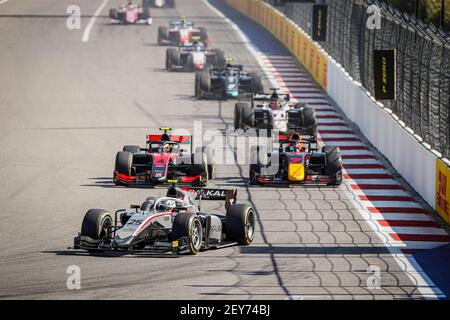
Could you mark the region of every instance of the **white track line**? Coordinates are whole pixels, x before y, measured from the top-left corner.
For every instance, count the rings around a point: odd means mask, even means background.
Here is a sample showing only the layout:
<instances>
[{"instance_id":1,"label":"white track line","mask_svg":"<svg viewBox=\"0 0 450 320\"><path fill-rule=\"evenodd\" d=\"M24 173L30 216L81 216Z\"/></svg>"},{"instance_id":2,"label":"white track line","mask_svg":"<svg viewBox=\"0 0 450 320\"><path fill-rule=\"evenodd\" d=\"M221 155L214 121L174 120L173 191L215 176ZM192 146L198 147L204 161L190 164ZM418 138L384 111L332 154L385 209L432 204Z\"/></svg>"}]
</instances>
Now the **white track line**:
<instances>
[{"instance_id":1,"label":"white track line","mask_svg":"<svg viewBox=\"0 0 450 320\"><path fill-rule=\"evenodd\" d=\"M3 4L11 0L0 0L0 4Z\"/></svg>"},{"instance_id":2,"label":"white track line","mask_svg":"<svg viewBox=\"0 0 450 320\"><path fill-rule=\"evenodd\" d=\"M88 42L89 40L90 32L94 25L97 17L98 17L108 2L110 0L104 0L98 8L94 14L94 15L90 20L84 31L82 38L82 42Z\"/></svg>"}]
</instances>

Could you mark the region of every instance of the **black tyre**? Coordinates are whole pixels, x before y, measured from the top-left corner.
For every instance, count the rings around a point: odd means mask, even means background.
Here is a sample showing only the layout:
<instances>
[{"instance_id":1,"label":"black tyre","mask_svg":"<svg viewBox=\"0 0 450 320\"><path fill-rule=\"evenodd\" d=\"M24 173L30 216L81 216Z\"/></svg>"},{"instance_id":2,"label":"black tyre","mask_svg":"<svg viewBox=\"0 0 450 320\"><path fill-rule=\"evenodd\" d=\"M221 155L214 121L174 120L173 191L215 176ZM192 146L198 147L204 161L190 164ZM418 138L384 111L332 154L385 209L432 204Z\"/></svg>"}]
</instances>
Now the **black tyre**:
<instances>
[{"instance_id":1,"label":"black tyre","mask_svg":"<svg viewBox=\"0 0 450 320\"><path fill-rule=\"evenodd\" d=\"M342 160L340 150L340 148L336 146L324 146L322 151L326 156L326 167L325 174L329 176L333 180L328 185L340 185L342 182Z\"/></svg>"},{"instance_id":2,"label":"black tyre","mask_svg":"<svg viewBox=\"0 0 450 320\"><path fill-rule=\"evenodd\" d=\"M267 148L264 146L252 146L251 148L250 163L259 167L265 167L269 166L270 162L269 156L268 155Z\"/></svg>"},{"instance_id":3,"label":"black tyre","mask_svg":"<svg viewBox=\"0 0 450 320\"><path fill-rule=\"evenodd\" d=\"M166 7L169 8L175 8L175 0L166 0L165 3Z\"/></svg>"},{"instance_id":4,"label":"black tyre","mask_svg":"<svg viewBox=\"0 0 450 320\"><path fill-rule=\"evenodd\" d=\"M117 9L115 8L111 8L109 12L109 14L110 18L115 20L119 20L119 14Z\"/></svg>"},{"instance_id":5,"label":"black tyre","mask_svg":"<svg viewBox=\"0 0 450 320\"><path fill-rule=\"evenodd\" d=\"M214 67L220 68L224 68L226 65L226 60L225 55L223 51L219 49L214 49L211 51L215 52Z\"/></svg>"},{"instance_id":6,"label":"black tyre","mask_svg":"<svg viewBox=\"0 0 450 320\"><path fill-rule=\"evenodd\" d=\"M213 180L215 175L215 167L213 162L213 158L211 152L211 150L207 147L198 147L196 150L196 154L202 154L206 155L207 178L209 180Z\"/></svg>"},{"instance_id":7,"label":"black tyre","mask_svg":"<svg viewBox=\"0 0 450 320\"><path fill-rule=\"evenodd\" d=\"M136 153L140 152L140 147L135 145L126 145L124 146L122 151L127 152Z\"/></svg>"},{"instance_id":8,"label":"black tyre","mask_svg":"<svg viewBox=\"0 0 450 320\"><path fill-rule=\"evenodd\" d=\"M249 75L251 78L251 84L250 88L252 93L263 93L264 91L261 78L258 74L254 73L249 73Z\"/></svg>"},{"instance_id":9,"label":"black tyre","mask_svg":"<svg viewBox=\"0 0 450 320\"><path fill-rule=\"evenodd\" d=\"M172 70L174 66L179 66L180 64L180 52L175 48L168 48L166 51L166 69L170 71Z\"/></svg>"},{"instance_id":10,"label":"black tyre","mask_svg":"<svg viewBox=\"0 0 450 320\"><path fill-rule=\"evenodd\" d=\"M115 167L115 171L118 173L123 174L129 176L131 175L133 156L131 152L123 151L122 152L118 152L116 156Z\"/></svg>"},{"instance_id":11,"label":"black tyre","mask_svg":"<svg viewBox=\"0 0 450 320\"><path fill-rule=\"evenodd\" d=\"M191 155L191 161L190 176L199 176L199 175L203 177L202 182L200 182L200 185L205 185L209 178L208 162L206 154L200 151L201 152L195 152L197 153ZM202 163L197 163L196 159L202 159Z\"/></svg>"},{"instance_id":12,"label":"black tyre","mask_svg":"<svg viewBox=\"0 0 450 320\"><path fill-rule=\"evenodd\" d=\"M167 27L163 26L159 26L161 27L158 27L158 39L157 37L158 44L162 44L163 39L164 40L167 40L169 36Z\"/></svg>"},{"instance_id":13,"label":"black tyre","mask_svg":"<svg viewBox=\"0 0 450 320\"><path fill-rule=\"evenodd\" d=\"M204 42L206 46L206 43L208 39L207 29L203 27L199 27L200 37L200 41Z\"/></svg>"},{"instance_id":14,"label":"black tyre","mask_svg":"<svg viewBox=\"0 0 450 320\"><path fill-rule=\"evenodd\" d=\"M243 129L245 129L246 126L253 128L254 126L254 113L252 108L246 103L242 103L241 120L241 124Z\"/></svg>"},{"instance_id":15,"label":"black tyre","mask_svg":"<svg viewBox=\"0 0 450 320\"><path fill-rule=\"evenodd\" d=\"M237 103L235 104L234 119L234 126L235 130L242 129L241 115L242 113L243 103Z\"/></svg>"},{"instance_id":16,"label":"black tyre","mask_svg":"<svg viewBox=\"0 0 450 320\"><path fill-rule=\"evenodd\" d=\"M146 20L150 18L151 17L150 8L146 7L143 7L143 12L139 14L138 18L141 20Z\"/></svg>"},{"instance_id":17,"label":"black tyre","mask_svg":"<svg viewBox=\"0 0 450 320\"><path fill-rule=\"evenodd\" d=\"M226 234L228 239L236 242L240 245L250 245L254 239L255 229L255 213L252 207L248 205L234 204L228 209L226 214L225 229Z\"/></svg>"},{"instance_id":18,"label":"black tyre","mask_svg":"<svg viewBox=\"0 0 450 320\"><path fill-rule=\"evenodd\" d=\"M195 75L194 93L194 96L198 98L201 94L199 86L200 84L199 77L200 79L200 72L196 72Z\"/></svg>"},{"instance_id":19,"label":"black tyre","mask_svg":"<svg viewBox=\"0 0 450 320\"><path fill-rule=\"evenodd\" d=\"M172 241L175 241L181 238L185 237L189 237L189 253L193 255L197 254L201 248L203 238L202 225L200 218L194 213L188 212L182 212L177 214L174 220L172 227L172 234L171 232Z\"/></svg>"},{"instance_id":20,"label":"black tyre","mask_svg":"<svg viewBox=\"0 0 450 320\"><path fill-rule=\"evenodd\" d=\"M101 240L106 237L110 237L109 233L113 225L113 219L111 214L107 211L99 209L90 209L85 215L82 223L81 232L81 236L86 236L92 239L97 240Z\"/></svg>"},{"instance_id":21,"label":"black tyre","mask_svg":"<svg viewBox=\"0 0 450 320\"><path fill-rule=\"evenodd\" d=\"M204 93L210 93L211 89L211 87L210 76L208 72L199 72L198 75L198 93L197 97L201 97Z\"/></svg>"}]
</instances>

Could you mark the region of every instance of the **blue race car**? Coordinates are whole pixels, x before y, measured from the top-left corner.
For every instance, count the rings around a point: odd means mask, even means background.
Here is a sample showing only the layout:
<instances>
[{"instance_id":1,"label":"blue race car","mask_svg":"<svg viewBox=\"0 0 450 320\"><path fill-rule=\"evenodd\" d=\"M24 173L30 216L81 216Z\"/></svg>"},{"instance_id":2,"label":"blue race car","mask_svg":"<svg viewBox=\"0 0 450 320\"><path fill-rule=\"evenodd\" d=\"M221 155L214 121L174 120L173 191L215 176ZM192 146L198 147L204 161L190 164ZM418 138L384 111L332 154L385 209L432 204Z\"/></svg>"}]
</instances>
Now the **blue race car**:
<instances>
[{"instance_id":1,"label":"blue race car","mask_svg":"<svg viewBox=\"0 0 450 320\"><path fill-rule=\"evenodd\" d=\"M233 65L229 63L224 68L212 68L208 71L200 71L196 73L195 82L195 95L198 99L205 98L223 98L223 99L240 97L242 95L248 95L265 92L264 91L261 78L258 74L245 72L242 65Z\"/></svg>"}]
</instances>

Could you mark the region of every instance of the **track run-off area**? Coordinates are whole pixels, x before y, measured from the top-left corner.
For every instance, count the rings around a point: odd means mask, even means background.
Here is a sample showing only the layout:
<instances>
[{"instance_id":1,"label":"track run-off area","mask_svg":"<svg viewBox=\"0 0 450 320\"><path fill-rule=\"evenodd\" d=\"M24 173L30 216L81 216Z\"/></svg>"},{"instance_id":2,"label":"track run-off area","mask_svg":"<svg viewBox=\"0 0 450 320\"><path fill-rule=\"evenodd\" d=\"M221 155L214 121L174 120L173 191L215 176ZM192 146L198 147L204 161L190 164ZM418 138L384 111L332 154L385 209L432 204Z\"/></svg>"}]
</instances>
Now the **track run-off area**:
<instances>
[{"instance_id":1,"label":"track run-off area","mask_svg":"<svg viewBox=\"0 0 450 320\"><path fill-rule=\"evenodd\" d=\"M0 4L0 159L0 218L0 298L27 299L176 299L181 297L191 299L431 299L449 297L448 252L440 249L450 242L448 228L438 222L435 214L378 153L279 42L266 31L219 0L177 0L175 9L152 9L153 25L110 25L108 10L121 4L123 0L2 0ZM158 26L167 26L170 19L182 17L208 29L212 48L219 48L248 70L261 73L266 91L275 86L291 93L296 100L307 103L317 111L321 142L341 146L345 170L345 181L339 188L321 187L269 188L249 186L247 165L218 165L212 186L238 189L238 202L251 204L257 212L257 233L251 247L233 247L174 258L80 254L67 249L80 228L84 213L91 208L103 208L111 211L141 203L149 194L164 195L164 189L114 187L112 177L115 155L125 144L145 144L145 134L158 132L160 126L193 130L195 121L201 121L203 129L233 130L234 101L207 101L194 99L194 73L169 73L164 69L166 48L156 44ZM81 29L72 31L67 28L67 8L72 5L81 7ZM81 269L81 290L67 289L67 268L76 265ZM224 212L223 203L210 202L203 209Z\"/></svg>"}]
</instances>

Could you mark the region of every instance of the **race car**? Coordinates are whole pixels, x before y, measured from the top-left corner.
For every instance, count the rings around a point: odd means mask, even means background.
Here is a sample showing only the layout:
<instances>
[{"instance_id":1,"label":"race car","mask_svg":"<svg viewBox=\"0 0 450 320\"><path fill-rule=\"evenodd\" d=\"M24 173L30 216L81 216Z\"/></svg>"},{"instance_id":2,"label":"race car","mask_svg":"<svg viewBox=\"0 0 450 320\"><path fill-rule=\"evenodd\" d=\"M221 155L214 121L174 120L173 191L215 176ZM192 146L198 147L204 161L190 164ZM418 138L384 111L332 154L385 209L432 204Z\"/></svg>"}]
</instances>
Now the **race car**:
<instances>
[{"instance_id":1,"label":"race car","mask_svg":"<svg viewBox=\"0 0 450 320\"><path fill-rule=\"evenodd\" d=\"M142 0L142 6L145 7L151 7L164 8L162 7L171 8L175 8L175 0Z\"/></svg>"},{"instance_id":2,"label":"race car","mask_svg":"<svg viewBox=\"0 0 450 320\"><path fill-rule=\"evenodd\" d=\"M165 197L152 196L147 198L141 205L131 205L129 209L120 209L115 212L114 216L106 210L94 209L87 211L82 222L81 231L74 239L74 249L86 250L91 253L97 253L107 251L123 252L127 254L137 253L158 254L187 254L194 255L202 250L223 248L235 245L249 246L254 239L256 214L251 206L242 204L236 204L236 198L237 190L205 189L192 190L180 188L174 185L169 188ZM225 201L226 215L210 213L201 210L200 205L201 200L218 200ZM198 207L193 204L196 199L200 201Z\"/></svg>"},{"instance_id":3,"label":"race car","mask_svg":"<svg viewBox=\"0 0 450 320\"><path fill-rule=\"evenodd\" d=\"M291 134L295 132L301 133L303 139L307 139L308 136L311 141L316 141L317 135L317 120L314 109L310 108L306 103L291 105L290 94L280 94L277 88L272 88L272 94L254 94L251 99L251 103L243 102L236 103L235 107L234 120L235 130L241 129L245 131L253 128L257 131L262 129L267 131L276 130L284 134Z\"/></svg>"},{"instance_id":4,"label":"race car","mask_svg":"<svg viewBox=\"0 0 450 320\"><path fill-rule=\"evenodd\" d=\"M213 68L208 71L200 71L196 72L195 81L195 95L198 99L205 98L217 97L225 99L228 98L236 98L243 95L263 92L263 88L262 81L259 75L255 73L243 72L243 65L233 65L228 62L225 68Z\"/></svg>"},{"instance_id":5,"label":"race car","mask_svg":"<svg viewBox=\"0 0 450 320\"><path fill-rule=\"evenodd\" d=\"M319 146L317 143L306 140L302 140L300 134L294 133L285 140L279 139L279 150L268 153L266 146L252 146L250 154L250 166L249 170L250 184L255 185L262 185L285 184L293 185L297 184L310 185L332 185L337 186L342 183L342 159L339 147L333 146Z\"/></svg>"},{"instance_id":6,"label":"race car","mask_svg":"<svg viewBox=\"0 0 450 320\"><path fill-rule=\"evenodd\" d=\"M109 14L112 23L133 24L152 24L152 19L150 15L150 11L148 8L144 9L144 8L134 3L130 0L127 4L121 5L118 9L114 8L110 8Z\"/></svg>"},{"instance_id":7,"label":"race car","mask_svg":"<svg viewBox=\"0 0 450 320\"><path fill-rule=\"evenodd\" d=\"M214 167L208 147L200 147L196 149L195 153L192 152L192 138L189 136L182 136L168 135L167 132L173 130L170 128L159 128L164 134L151 134L147 135L147 145L145 149L135 145L127 145L116 155L115 166L113 174L113 181L115 185L127 186L132 185L149 185L154 186L166 184L168 180L179 179L182 184L197 186L203 186L214 177Z\"/></svg>"},{"instance_id":8,"label":"race car","mask_svg":"<svg viewBox=\"0 0 450 320\"><path fill-rule=\"evenodd\" d=\"M168 48L166 51L166 69L170 71L188 71L203 70L211 66L224 67L226 63L224 52L219 49L208 50L202 43L194 42L194 44L184 45L177 48Z\"/></svg>"},{"instance_id":9,"label":"race car","mask_svg":"<svg viewBox=\"0 0 450 320\"><path fill-rule=\"evenodd\" d=\"M194 22L182 19L178 20L171 20L168 28L165 26L159 26L158 31L157 41L159 45L167 45L178 46L188 44L190 44L194 42L193 38L198 39L195 41L200 41L206 46L208 46L208 36L206 28L202 27L195 27Z\"/></svg>"}]
</instances>

